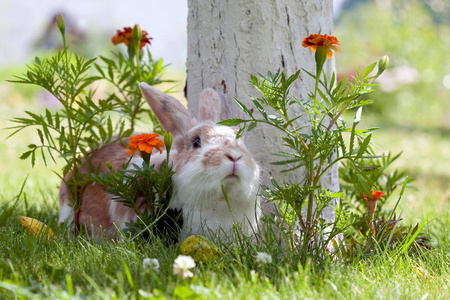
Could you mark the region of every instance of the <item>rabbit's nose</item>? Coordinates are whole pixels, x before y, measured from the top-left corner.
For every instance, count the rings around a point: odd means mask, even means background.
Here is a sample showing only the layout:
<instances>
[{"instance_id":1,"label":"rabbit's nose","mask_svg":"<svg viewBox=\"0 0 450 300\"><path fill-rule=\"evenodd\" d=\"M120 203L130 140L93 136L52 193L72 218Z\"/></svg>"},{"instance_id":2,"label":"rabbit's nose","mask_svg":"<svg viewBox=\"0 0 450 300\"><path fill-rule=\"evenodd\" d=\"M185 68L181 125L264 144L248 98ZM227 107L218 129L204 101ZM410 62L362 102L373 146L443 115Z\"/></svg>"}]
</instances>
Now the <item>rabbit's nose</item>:
<instances>
[{"instance_id":1,"label":"rabbit's nose","mask_svg":"<svg viewBox=\"0 0 450 300\"><path fill-rule=\"evenodd\" d=\"M230 161L235 162L239 160L240 158L241 160L242 154L236 151L228 151L225 155Z\"/></svg>"}]
</instances>

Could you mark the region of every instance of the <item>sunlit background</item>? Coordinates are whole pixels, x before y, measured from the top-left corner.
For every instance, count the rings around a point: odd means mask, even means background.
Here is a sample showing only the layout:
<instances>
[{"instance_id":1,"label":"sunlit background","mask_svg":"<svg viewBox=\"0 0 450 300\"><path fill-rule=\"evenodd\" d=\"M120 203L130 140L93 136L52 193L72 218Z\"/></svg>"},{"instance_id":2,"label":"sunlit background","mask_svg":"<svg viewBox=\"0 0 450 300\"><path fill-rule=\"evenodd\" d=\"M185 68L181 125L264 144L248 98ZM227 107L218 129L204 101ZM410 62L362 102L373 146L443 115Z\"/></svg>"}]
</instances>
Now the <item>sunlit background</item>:
<instances>
[{"instance_id":1,"label":"sunlit background","mask_svg":"<svg viewBox=\"0 0 450 300\"><path fill-rule=\"evenodd\" d=\"M432 210L437 214L448 213L450 173L450 73L450 1L443 0L334 0L335 33L342 45L342 53L335 56L338 74L352 73L355 66L363 67L387 54L391 63L388 71L379 79L380 87L372 96L376 103L366 111L365 126L381 127L376 142L382 152L404 153L396 167L404 169L415 179L416 190L410 189L403 203L403 210L418 212L406 214L411 221ZM61 47L61 40L54 20L58 13L65 17L69 43L72 50L88 58L107 53L116 49L109 41L117 29L138 24L153 37L151 48L153 56L171 64L165 77L177 80L175 89L182 90L185 76L187 1L183 0L107 0L88 0L66 1L54 0L26 1L1 0L0 5L0 41L0 96L2 103L0 127L5 128L13 125L8 120L12 117L21 115L25 109L33 110L52 103L41 90L4 81L22 73L35 56L44 56ZM17 191L26 176L30 173L26 186L54 189L55 196L58 178L41 165L32 170L28 162L19 161L19 157L34 136L16 136L5 140L12 130L2 129L0 133L0 182L1 191L6 199Z\"/></svg>"}]
</instances>

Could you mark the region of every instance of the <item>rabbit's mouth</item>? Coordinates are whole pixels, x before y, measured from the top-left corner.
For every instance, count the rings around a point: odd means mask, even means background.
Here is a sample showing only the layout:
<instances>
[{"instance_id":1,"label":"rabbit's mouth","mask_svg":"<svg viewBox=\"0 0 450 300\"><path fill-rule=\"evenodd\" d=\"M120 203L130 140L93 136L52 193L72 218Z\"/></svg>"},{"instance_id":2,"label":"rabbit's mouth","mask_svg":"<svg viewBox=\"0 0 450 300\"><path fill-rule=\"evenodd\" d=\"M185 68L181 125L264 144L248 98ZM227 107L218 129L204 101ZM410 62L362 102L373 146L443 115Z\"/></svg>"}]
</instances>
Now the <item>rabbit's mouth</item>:
<instances>
[{"instance_id":1,"label":"rabbit's mouth","mask_svg":"<svg viewBox=\"0 0 450 300\"><path fill-rule=\"evenodd\" d=\"M239 176L234 173L229 174L231 175L226 176L226 179L239 179Z\"/></svg>"}]
</instances>

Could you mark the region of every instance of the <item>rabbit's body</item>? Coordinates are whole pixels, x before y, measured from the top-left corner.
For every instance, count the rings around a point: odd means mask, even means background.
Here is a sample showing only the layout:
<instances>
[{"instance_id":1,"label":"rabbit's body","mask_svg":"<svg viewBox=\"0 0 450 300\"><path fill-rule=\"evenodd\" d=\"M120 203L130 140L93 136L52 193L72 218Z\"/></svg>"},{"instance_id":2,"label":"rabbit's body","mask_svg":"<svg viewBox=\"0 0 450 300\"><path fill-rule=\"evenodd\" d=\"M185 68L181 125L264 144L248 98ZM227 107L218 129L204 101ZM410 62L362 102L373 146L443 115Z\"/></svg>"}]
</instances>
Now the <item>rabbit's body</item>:
<instances>
[{"instance_id":1,"label":"rabbit's body","mask_svg":"<svg viewBox=\"0 0 450 300\"><path fill-rule=\"evenodd\" d=\"M239 224L245 233L251 234L256 230L260 211L257 191L259 184L259 169L241 140L236 138L236 132L232 128L215 124L220 113L220 101L216 92L208 88L201 94L199 121L191 117L184 106L175 99L145 84L141 84L141 89L152 109L166 131L171 131L174 137L169 160L174 165L172 208L182 210L184 223L182 230L182 240L190 234L201 234L211 238L217 234L222 237L231 230L234 223ZM94 185L90 184L84 189L80 210L77 217L78 224L86 224L88 228L93 227L98 236L101 232L112 233L116 228L124 228L126 222L137 219L134 211L118 202L112 201L110 195L105 192L105 187L98 184ZM107 172L106 163L110 162L115 170L119 168L129 159L124 146L128 141L124 143L117 142L106 146L92 156L90 159L94 170L101 162L101 172ZM59 222L73 219L74 214L70 205L70 192L63 182L60 191L60 213ZM166 153L154 152L151 157L151 162L157 169L166 157ZM137 153L133 158L133 163L141 166L142 160Z\"/></svg>"}]
</instances>

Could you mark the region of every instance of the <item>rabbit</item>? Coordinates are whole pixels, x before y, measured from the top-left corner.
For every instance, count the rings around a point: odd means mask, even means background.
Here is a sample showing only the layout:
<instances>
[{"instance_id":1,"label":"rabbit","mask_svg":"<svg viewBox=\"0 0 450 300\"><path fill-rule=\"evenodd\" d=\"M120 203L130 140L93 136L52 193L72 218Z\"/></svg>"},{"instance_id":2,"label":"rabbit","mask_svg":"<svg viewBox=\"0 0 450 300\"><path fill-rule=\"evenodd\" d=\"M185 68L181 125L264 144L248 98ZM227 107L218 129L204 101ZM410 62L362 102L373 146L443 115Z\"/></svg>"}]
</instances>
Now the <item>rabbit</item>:
<instances>
[{"instance_id":1,"label":"rabbit","mask_svg":"<svg viewBox=\"0 0 450 300\"><path fill-rule=\"evenodd\" d=\"M241 139L236 139L237 130L232 127L217 125L220 114L221 103L218 93L210 88L203 90L200 96L198 120L192 117L187 110L177 99L158 90L145 83L140 83L140 89L165 131L169 131L174 135L169 160L175 173L172 178L173 184L173 194L170 207L182 211L183 220L180 241L192 234L202 235L210 239L229 237L234 224L238 224L244 233L251 236L257 229L261 211L258 190L260 183L260 169ZM90 184L83 190L81 206L77 216L79 224L85 224L88 229L93 227L95 236L103 234L112 234L118 229L123 229L130 220L136 221L137 217L133 210L118 202L112 201L104 186ZM90 160L94 170L101 163L100 172L107 172L107 161L116 169L129 160L125 146L129 141L126 139L122 142L117 142L110 144L93 154ZM66 221L74 221L74 214L70 200L71 196L64 180L60 188L59 200L60 204L59 223ZM166 152L153 151L150 162L157 169L166 157ZM136 153L131 162L140 165L143 159ZM83 172L87 172L87 166L83 166ZM71 178L69 173L65 180Z\"/></svg>"}]
</instances>

